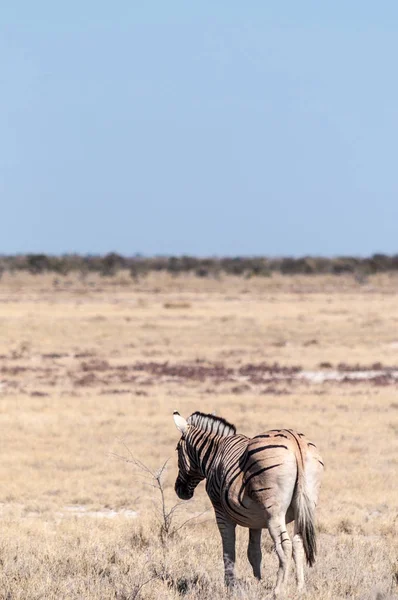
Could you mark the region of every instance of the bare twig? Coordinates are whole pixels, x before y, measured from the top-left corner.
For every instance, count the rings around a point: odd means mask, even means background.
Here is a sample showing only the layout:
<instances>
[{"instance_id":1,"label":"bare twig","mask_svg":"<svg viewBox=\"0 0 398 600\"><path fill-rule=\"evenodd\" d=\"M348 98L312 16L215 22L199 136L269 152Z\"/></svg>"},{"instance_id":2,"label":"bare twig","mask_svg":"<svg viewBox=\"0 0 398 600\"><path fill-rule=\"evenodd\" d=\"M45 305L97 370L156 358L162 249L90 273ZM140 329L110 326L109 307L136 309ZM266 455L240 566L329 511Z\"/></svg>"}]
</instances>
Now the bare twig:
<instances>
[{"instance_id":1,"label":"bare twig","mask_svg":"<svg viewBox=\"0 0 398 600\"><path fill-rule=\"evenodd\" d=\"M168 538L172 536L190 522L205 514L206 510L198 515L188 518L178 526L174 526L174 519L176 511L184 504L180 501L168 508L165 496L164 482L164 478L170 458L166 460L157 471L153 471L144 463L135 457L123 439L119 441L128 453L127 457L111 451L110 455L117 459L132 465L139 470L146 481L144 483L150 486L158 491L160 496L159 501L160 524L159 535L163 544Z\"/></svg>"},{"instance_id":2,"label":"bare twig","mask_svg":"<svg viewBox=\"0 0 398 600\"><path fill-rule=\"evenodd\" d=\"M200 513L201 514L195 515L193 516L184 521L179 527L175 528L174 532L176 532L180 530L182 528L188 523L194 520L198 519L202 516L208 512L208 509L205 510Z\"/></svg>"}]
</instances>

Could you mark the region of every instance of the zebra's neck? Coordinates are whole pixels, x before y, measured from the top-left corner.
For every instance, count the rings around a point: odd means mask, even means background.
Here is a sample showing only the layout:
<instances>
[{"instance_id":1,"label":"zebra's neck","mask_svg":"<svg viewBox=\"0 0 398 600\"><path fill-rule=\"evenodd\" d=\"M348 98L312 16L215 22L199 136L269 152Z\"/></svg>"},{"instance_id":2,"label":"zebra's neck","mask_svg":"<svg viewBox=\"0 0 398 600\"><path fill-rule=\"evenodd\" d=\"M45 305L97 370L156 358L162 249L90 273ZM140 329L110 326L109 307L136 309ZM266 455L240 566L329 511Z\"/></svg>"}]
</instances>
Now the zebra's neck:
<instances>
[{"instance_id":1,"label":"zebra's neck","mask_svg":"<svg viewBox=\"0 0 398 600\"><path fill-rule=\"evenodd\" d=\"M193 429L188 436L187 441L189 449L189 453L201 472L203 477L207 478L212 468L221 442L226 437L211 432L193 428Z\"/></svg>"}]
</instances>

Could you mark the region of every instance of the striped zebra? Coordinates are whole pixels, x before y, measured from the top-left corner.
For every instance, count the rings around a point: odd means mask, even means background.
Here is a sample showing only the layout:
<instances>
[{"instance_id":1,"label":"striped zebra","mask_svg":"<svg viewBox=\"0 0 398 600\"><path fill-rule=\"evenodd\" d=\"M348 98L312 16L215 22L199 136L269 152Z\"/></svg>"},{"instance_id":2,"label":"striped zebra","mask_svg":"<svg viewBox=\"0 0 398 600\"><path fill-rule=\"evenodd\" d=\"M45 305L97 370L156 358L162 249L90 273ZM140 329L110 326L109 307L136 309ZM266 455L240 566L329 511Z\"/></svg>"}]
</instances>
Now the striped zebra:
<instances>
[{"instance_id":1,"label":"striped zebra","mask_svg":"<svg viewBox=\"0 0 398 600\"><path fill-rule=\"evenodd\" d=\"M292 554L295 562L298 591L304 590L304 555L309 566L314 564L316 552L316 539L314 521L314 511L317 501L323 469L322 459L315 445L301 434L289 429L271 430L251 438L236 433L236 427L221 418L195 411L186 421L176 410L173 415L176 427L182 434L177 446L179 470L175 485L175 491L179 498L185 500L192 498L195 488L202 480L206 479L206 490L214 509L223 549L225 581L228 586L234 583L235 546L235 529L237 525L249 528L248 558L256 578L261 579L261 534L263 528L268 528L279 560L279 567L274 591L275 597L279 596L287 581ZM294 521L293 541L288 535L286 524Z\"/></svg>"}]
</instances>

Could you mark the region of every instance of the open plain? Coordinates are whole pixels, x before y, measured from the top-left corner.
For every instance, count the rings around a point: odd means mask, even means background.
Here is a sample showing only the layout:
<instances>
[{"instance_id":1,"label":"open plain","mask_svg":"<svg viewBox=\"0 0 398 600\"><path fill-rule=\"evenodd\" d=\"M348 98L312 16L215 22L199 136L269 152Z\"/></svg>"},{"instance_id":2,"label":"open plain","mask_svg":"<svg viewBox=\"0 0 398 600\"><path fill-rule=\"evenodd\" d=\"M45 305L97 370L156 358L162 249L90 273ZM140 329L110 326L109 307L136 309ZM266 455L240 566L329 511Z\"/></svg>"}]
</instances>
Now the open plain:
<instances>
[{"instance_id":1,"label":"open plain","mask_svg":"<svg viewBox=\"0 0 398 600\"><path fill-rule=\"evenodd\" d=\"M254 582L246 556L247 531L240 529L237 542L237 587L229 593L224 589L220 539L202 483L191 502L178 506L173 487L177 471L175 447L179 436L171 419L174 408L186 417L196 410L215 412L235 424L239 432L254 435L271 428L292 427L302 431L320 447L326 467L317 515L319 553L315 567L306 571L308 600L351 598L380 600L398 597L398 277L383 274L360 281L351 276L196 277L187 275L150 274L136 281L123 271L113 277L4 274L0 282L0 424L1 430L0 493L0 600L74 599L92 600L175 599L270 598L278 564L267 531L263 535L263 581ZM295 597L294 576L292 572L287 596ZM169 460L162 474L156 482L157 471Z\"/></svg>"}]
</instances>

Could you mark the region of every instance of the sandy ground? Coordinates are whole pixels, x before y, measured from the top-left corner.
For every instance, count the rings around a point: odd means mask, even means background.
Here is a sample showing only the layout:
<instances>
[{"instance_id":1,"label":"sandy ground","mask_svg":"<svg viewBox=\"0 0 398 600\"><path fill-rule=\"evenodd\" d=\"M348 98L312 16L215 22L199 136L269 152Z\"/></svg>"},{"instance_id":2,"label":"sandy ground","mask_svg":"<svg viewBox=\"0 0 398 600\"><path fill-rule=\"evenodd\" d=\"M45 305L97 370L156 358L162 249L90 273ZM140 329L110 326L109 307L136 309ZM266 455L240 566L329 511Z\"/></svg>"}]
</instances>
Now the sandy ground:
<instances>
[{"instance_id":1,"label":"sandy ground","mask_svg":"<svg viewBox=\"0 0 398 600\"><path fill-rule=\"evenodd\" d=\"M202 484L193 500L178 507L166 523L156 480L132 464L135 457L155 473L169 459L162 481L167 514L177 503L173 488L177 471L175 449L178 438L170 413L177 408L185 417L197 410L218 412L249 436L275 427L298 427L319 445L327 466L318 509L319 556L314 569L307 569L308 599L339 598L381 599L398 597L398 278L378 275L362 284L350 277L294 277L202 279L186 276L151 275L137 283L124 272L113 278L4 275L0 282L0 419L2 434L0 506L0 597L8 600L49 598L91 599L170 598L271 598L277 563L267 531L264 535L263 582L253 582L246 556L247 530L239 530L237 568L240 584L228 595L223 586L221 547L210 506ZM294 574L286 596L294 597Z\"/></svg>"}]
</instances>

